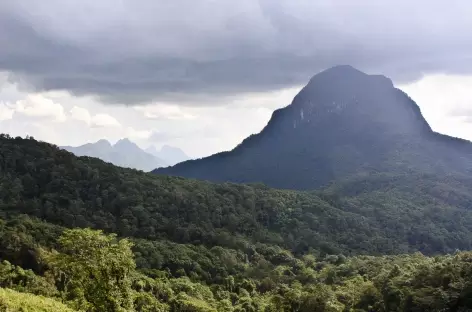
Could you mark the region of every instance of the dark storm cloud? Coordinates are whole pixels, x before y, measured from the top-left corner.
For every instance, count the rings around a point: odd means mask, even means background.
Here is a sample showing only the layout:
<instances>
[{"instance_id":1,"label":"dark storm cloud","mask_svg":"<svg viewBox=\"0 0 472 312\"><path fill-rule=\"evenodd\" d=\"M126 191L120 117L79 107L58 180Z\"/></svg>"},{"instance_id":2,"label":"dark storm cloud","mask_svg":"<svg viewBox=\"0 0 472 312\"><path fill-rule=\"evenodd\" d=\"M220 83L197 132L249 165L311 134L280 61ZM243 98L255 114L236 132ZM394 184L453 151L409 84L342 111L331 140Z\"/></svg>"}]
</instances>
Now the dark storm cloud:
<instances>
[{"instance_id":1,"label":"dark storm cloud","mask_svg":"<svg viewBox=\"0 0 472 312\"><path fill-rule=\"evenodd\" d=\"M10 78L24 87L39 90L66 90L77 95L96 95L106 102L132 104L159 100L205 102L217 95L230 95L245 92L266 91L303 84L316 72L336 64L350 64L369 72L382 73L392 77L398 83L414 80L426 73L440 72L468 74L472 72L472 42L468 33L472 26L472 4L469 0L443 1L389 1L367 0L360 1L250 0L200 0L136 0L110 1L17 0L0 2L0 69L11 73Z\"/></svg>"}]
</instances>

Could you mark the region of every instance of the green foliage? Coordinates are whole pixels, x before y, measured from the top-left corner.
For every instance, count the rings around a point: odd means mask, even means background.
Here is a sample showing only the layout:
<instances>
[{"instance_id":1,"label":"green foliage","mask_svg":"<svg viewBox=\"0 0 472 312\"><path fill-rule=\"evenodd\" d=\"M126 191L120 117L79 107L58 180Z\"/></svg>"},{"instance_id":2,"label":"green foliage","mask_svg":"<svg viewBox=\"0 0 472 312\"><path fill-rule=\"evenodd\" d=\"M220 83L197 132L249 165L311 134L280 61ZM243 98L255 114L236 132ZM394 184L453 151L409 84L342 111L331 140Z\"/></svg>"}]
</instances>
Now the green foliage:
<instances>
[{"instance_id":1,"label":"green foliage","mask_svg":"<svg viewBox=\"0 0 472 312\"><path fill-rule=\"evenodd\" d=\"M51 278L47 278L38 276L31 270L25 270L18 266L13 265L5 260L0 263L0 287L7 288L11 288L23 292L27 292L35 294L47 296L51 297L56 295L57 291L55 287L54 282Z\"/></svg>"},{"instance_id":2,"label":"green foliage","mask_svg":"<svg viewBox=\"0 0 472 312\"><path fill-rule=\"evenodd\" d=\"M9 289L0 288L0 312L72 312L74 311L63 304L52 299L30 294L17 292L13 290Z\"/></svg>"},{"instance_id":3,"label":"green foliage","mask_svg":"<svg viewBox=\"0 0 472 312\"><path fill-rule=\"evenodd\" d=\"M171 303L171 307L172 311L193 312L217 312L217 310L209 305L208 303L202 300L197 298L193 298L184 293L181 293L175 297Z\"/></svg>"},{"instance_id":4,"label":"green foliage","mask_svg":"<svg viewBox=\"0 0 472 312\"><path fill-rule=\"evenodd\" d=\"M55 274L60 282L59 290L63 291L66 299L74 302L77 309L81 309L89 311L107 311L114 312L131 310L133 306L133 297L131 289L131 275L134 271L135 265L131 248L132 244L126 239L117 240L115 234L105 235L100 231L88 229L73 229L65 231L59 239L60 253L53 254L47 262L54 268Z\"/></svg>"},{"instance_id":5,"label":"green foliage","mask_svg":"<svg viewBox=\"0 0 472 312\"><path fill-rule=\"evenodd\" d=\"M323 311L341 312L348 311L465 311L472 308L472 252L459 252L452 255L428 257L419 253L399 256L362 256L348 257L332 255L321 257L307 255L299 259L293 258L291 264L275 267L262 278L251 276L251 272L237 273L224 279L224 283L208 285L188 277L177 277L165 271L148 270L146 275L135 270L131 245L126 239L118 240L115 235L106 235L98 231L87 229L66 230L59 240L60 252L53 252L43 257L47 267L40 277L29 270L24 270L5 261L0 266L0 286L25 292L47 296L57 301L63 301L73 308L89 311L246 311ZM42 297L32 296L22 297L25 302L16 298L18 293L8 290L8 295L3 291L0 303L12 310L35 305Z\"/></svg>"}]
</instances>

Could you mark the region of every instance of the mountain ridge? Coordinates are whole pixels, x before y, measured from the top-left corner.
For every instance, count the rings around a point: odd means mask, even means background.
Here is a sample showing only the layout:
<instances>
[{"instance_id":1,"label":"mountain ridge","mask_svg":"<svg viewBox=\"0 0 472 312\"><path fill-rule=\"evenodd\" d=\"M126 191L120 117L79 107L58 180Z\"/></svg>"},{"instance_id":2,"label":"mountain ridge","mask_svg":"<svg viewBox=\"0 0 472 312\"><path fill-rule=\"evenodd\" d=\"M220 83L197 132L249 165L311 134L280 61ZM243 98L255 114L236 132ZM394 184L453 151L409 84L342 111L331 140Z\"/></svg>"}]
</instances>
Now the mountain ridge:
<instances>
[{"instance_id":1,"label":"mountain ridge","mask_svg":"<svg viewBox=\"0 0 472 312\"><path fill-rule=\"evenodd\" d=\"M145 149L145 151L155 156L164 160L169 165L174 165L187 160L191 158L184 152L184 151L179 148L167 145L163 145L160 150L157 150L155 146L153 145L152 145Z\"/></svg>"},{"instance_id":2,"label":"mountain ridge","mask_svg":"<svg viewBox=\"0 0 472 312\"><path fill-rule=\"evenodd\" d=\"M132 168L146 171L150 171L159 167L173 165L190 158L181 149L173 146L165 145L158 151L153 144L145 149L140 148L139 146L128 138L122 138L114 144L105 139L101 139L94 143L88 143L78 146L61 146L61 148L69 151L79 156L83 156L96 157L122 167Z\"/></svg>"},{"instance_id":3,"label":"mountain ridge","mask_svg":"<svg viewBox=\"0 0 472 312\"><path fill-rule=\"evenodd\" d=\"M262 131L248 137L232 150L197 160L187 161L172 167L160 168L153 173L173 175L219 182L235 182L239 183L262 182L271 187L306 190L318 188L335 180L365 170L373 172L395 170L406 172L413 170L440 173L451 171L470 172L472 165L472 144L458 144L454 138L435 133L423 116L419 107L407 94L395 87L390 79L381 75L368 75L350 66L343 65L328 69L312 77L308 83L295 97L290 105L275 111Z\"/></svg>"},{"instance_id":4,"label":"mountain ridge","mask_svg":"<svg viewBox=\"0 0 472 312\"><path fill-rule=\"evenodd\" d=\"M158 167L167 165L167 163L155 156L146 152L140 148L133 142L126 138L124 138L119 140L113 145L108 141L104 139L99 140L94 143L88 143L76 147L70 146L61 146L61 148L73 153L78 156L83 156L96 157L119 166L128 168L132 168L145 171L149 171Z\"/></svg>"}]
</instances>

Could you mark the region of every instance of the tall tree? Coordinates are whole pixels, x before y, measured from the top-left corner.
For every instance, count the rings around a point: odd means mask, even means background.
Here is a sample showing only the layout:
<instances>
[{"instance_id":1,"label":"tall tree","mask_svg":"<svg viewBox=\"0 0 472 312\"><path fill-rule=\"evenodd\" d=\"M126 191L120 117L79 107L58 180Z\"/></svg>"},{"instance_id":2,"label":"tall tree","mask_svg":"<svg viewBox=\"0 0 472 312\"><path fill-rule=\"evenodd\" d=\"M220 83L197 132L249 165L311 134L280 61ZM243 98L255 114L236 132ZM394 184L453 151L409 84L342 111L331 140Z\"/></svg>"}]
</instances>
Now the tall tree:
<instances>
[{"instance_id":1,"label":"tall tree","mask_svg":"<svg viewBox=\"0 0 472 312\"><path fill-rule=\"evenodd\" d=\"M132 245L127 239L117 240L115 233L107 235L98 230L84 229L71 229L64 231L59 240L61 253L54 254L51 258L51 263L60 281L60 286L66 295L65 299L75 301L76 308L91 311L133 311L133 295L131 285L131 275L135 268L135 263L131 249Z\"/></svg>"}]
</instances>

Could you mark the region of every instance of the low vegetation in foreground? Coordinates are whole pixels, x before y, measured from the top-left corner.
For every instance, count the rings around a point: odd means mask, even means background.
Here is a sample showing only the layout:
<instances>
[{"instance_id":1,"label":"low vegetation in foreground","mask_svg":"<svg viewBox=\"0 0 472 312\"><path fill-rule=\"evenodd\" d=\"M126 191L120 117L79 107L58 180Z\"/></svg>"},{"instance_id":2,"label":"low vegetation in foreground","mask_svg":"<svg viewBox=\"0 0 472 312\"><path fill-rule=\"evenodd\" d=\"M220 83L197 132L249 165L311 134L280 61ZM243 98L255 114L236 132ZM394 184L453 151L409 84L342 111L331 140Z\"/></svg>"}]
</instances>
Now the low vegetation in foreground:
<instances>
[{"instance_id":1,"label":"low vegetation in foreground","mask_svg":"<svg viewBox=\"0 0 472 312\"><path fill-rule=\"evenodd\" d=\"M0 311L203 311L340 311L465 311L472 308L472 252L461 252L451 255L428 257L418 253L407 255L373 257L369 256L346 257L339 255L329 255L321 258L309 255L296 259L286 250L286 259L281 259L281 264L273 267L268 271L267 264L261 263L257 266L251 266L245 259L231 258L221 249L221 260L235 261L233 265L242 267L239 273L230 275L219 282L209 283L198 272L198 258L193 263L195 271L180 269L173 274L169 269L153 270L136 268L136 250L133 254L133 243L127 239L119 239L113 234L105 234L99 230L83 229L68 229L63 232L57 242L57 250L38 246L36 250L37 267L36 272L23 269L4 260L0 265Z\"/></svg>"}]
</instances>

